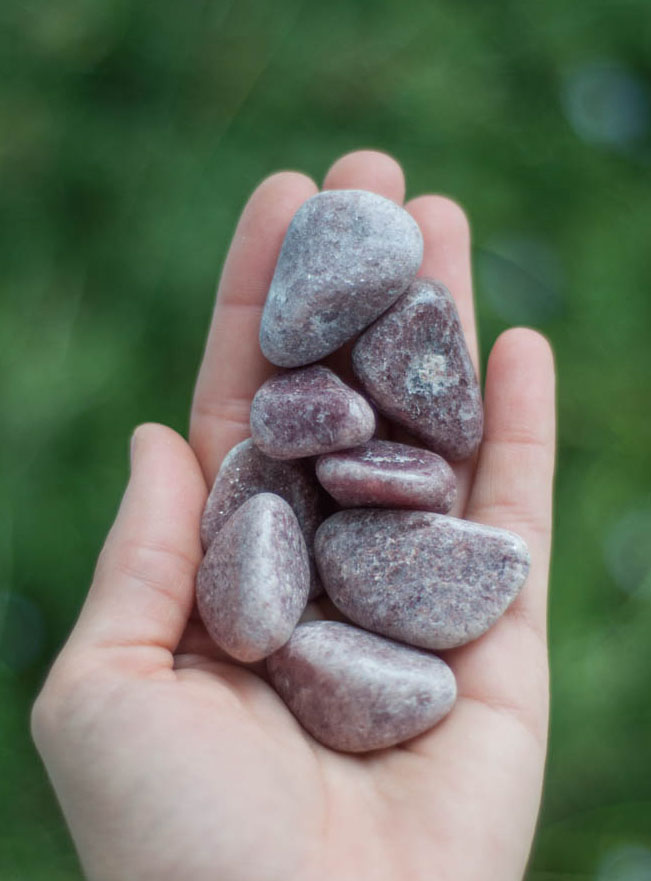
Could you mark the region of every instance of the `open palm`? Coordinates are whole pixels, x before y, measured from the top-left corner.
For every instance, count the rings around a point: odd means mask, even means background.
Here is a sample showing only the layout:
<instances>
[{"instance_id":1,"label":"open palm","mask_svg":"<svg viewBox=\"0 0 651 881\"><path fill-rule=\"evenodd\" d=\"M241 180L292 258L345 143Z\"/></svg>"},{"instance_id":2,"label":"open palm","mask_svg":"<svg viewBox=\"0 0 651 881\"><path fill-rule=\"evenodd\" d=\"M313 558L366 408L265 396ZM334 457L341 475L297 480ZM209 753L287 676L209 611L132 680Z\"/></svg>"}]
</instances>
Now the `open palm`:
<instances>
[{"instance_id":1,"label":"open palm","mask_svg":"<svg viewBox=\"0 0 651 881\"><path fill-rule=\"evenodd\" d=\"M180 879L221 881L430 879L434 881L517 881L524 872L539 806L547 730L546 590L549 556L554 440L553 362L547 342L532 330L514 329L500 336L489 358L485 389L486 429L478 460L457 467L459 497L456 515L517 531L529 544L533 567L521 595L492 630L473 644L444 653L457 677L460 699L450 715L434 730L398 747L362 756L339 754L319 745L296 722L257 670L245 669L217 656L193 610L194 577L201 558L199 522L207 490L226 451L247 435L250 398L272 369L259 352L257 337L262 306L286 227L300 204L317 190L304 175L286 172L267 179L252 196L240 220L222 276L215 313L194 398L189 446L179 435L159 425L142 425L132 442L132 476L77 625L54 665L33 712L33 730L89 878L125 881ZM469 230L461 209L441 196L421 196L405 205L421 226L426 245L422 273L444 281L455 296L472 356L477 354L471 287ZM405 184L398 164L382 154L361 151L338 160L325 178L325 188L364 188L402 202Z\"/></svg>"}]
</instances>

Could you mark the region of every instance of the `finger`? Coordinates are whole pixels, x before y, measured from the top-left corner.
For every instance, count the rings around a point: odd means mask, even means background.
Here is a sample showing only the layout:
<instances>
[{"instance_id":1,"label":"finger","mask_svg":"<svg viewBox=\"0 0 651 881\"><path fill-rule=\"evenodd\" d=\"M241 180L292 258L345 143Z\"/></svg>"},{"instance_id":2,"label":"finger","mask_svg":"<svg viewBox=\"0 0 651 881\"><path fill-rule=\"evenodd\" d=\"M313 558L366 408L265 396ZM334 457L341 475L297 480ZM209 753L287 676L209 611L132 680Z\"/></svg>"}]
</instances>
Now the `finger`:
<instances>
[{"instance_id":1,"label":"finger","mask_svg":"<svg viewBox=\"0 0 651 881\"><path fill-rule=\"evenodd\" d=\"M468 519L512 530L524 538L532 554L532 572L538 567L546 571L550 547L552 484L555 450L555 400L553 355L546 339L535 331L524 328L515 328L506 332L497 340L489 360L485 396L485 430L473 490L466 512ZM536 603L536 614L541 620L545 605L545 597L531 597L526 593L522 599Z\"/></svg>"},{"instance_id":2,"label":"finger","mask_svg":"<svg viewBox=\"0 0 651 881\"><path fill-rule=\"evenodd\" d=\"M387 154L372 150L360 150L345 155L337 160L328 171L323 182L323 189L362 189L379 194L402 204L405 193L405 181L402 169L398 162Z\"/></svg>"},{"instance_id":3,"label":"finger","mask_svg":"<svg viewBox=\"0 0 651 881\"><path fill-rule=\"evenodd\" d=\"M159 425L148 424L137 428L132 441L132 467L131 476L116 519L100 556L92 585L67 648L119 648L146 661L147 665L171 667L173 652L185 628L193 603L195 575L202 556L199 534L199 522L206 495L206 486L197 460L188 444L172 430Z\"/></svg>"},{"instance_id":4,"label":"finger","mask_svg":"<svg viewBox=\"0 0 651 881\"><path fill-rule=\"evenodd\" d=\"M519 328L505 332L497 341L489 359L486 384L486 426L473 489L466 511L468 519L513 531L526 540L531 556L531 570L519 596L496 625L481 639L451 653L450 658L458 678L460 695L511 711L544 739L546 731L547 702L546 618L547 588L551 535L552 495L555 443L554 359L547 341L535 331Z\"/></svg>"},{"instance_id":5,"label":"finger","mask_svg":"<svg viewBox=\"0 0 651 881\"><path fill-rule=\"evenodd\" d=\"M293 216L303 202L316 193L316 185L306 176L292 172L281 172L265 180L252 195L239 221L220 281L215 309L195 390L190 423L190 442L200 462L207 480L211 485L226 451L249 435L249 411L251 399L264 380L275 370L263 356L259 346L259 325L264 303L284 236Z\"/></svg>"},{"instance_id":6,"label":"finger","mask_svg":"<svg viewBox=\"0 0 651 881\"><path fill-rule=\"evenodd\" d=\"M405 207L419 224L424 238L424 256L419 274L443 282L454 297L468 347L475 369L479 376L478 347L472 285L470 238L470 228L465 212L457 203L445 197L437 195L423 195L408 202Z\"/></svg>"}]
</instances>

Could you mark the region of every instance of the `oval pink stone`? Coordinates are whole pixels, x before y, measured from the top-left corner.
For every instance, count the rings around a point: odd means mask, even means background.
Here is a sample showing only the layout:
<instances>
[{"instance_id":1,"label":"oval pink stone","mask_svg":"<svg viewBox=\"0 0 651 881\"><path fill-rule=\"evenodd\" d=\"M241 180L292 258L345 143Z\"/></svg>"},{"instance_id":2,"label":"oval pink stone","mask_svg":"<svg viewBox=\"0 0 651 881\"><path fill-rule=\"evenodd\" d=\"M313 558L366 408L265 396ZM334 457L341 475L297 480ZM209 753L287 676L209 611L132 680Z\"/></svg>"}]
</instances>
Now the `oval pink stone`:
<instances>
[{"instance_id":1,"label":"oval pink stone","mask_svg":"<svg viewBox=\"0 0 651 881\"><path fill-rule=\"evenodd\" d=\"M442 660L431 654L408 647L344 623L328 621L312 621L299 626L286 644L266 660L271 683L291 711L313 737L326 746L342 751L361 752L389 747L423 733L442 719L451 710L456 698L456 685L453 673Z\"/></svg>"},{"instance_id":2,"label":"oval pink stone","mask_svg":"<svg viewBox=\"0 0 651 881\"><path fill-rule=\"evenodd\" d=\"M293 459L317 455L361 444L370 439L375 429L375 416L372 408L364 398L346 385L328 367L312 366L276 375L265 382L256 394L251 405L250 422L253 441L268 456L279 459Z\"/></svg>"},{"instance_id":3,"label":"oval pink stone","mask_svg":"<svg viewBox=\"0 0 651 881\"><path fill-rule=\"evenodd\" d=\"M317 596L322 590L314 559L314 537L317 528L324 518L323 507L323 494L319 489L308 463L274 460L264 455L253 443L251 439L247 439L231 449L223 461L207 501L201 523L201 538L204 549L208 548L217 533L231 516L246 500L259 493L268 492L282 497L292 508L300 524L310 557L311 583L310 597Z\"/></svg>"},{"instance_id":4,"label":"oval pink stone","mask_svg":"<svg viewBox=\"0 0 651 881\"><path fill-rule=\"evenodd\" d=\"M402 444L380 440L372 440L362 446L320 457L316 465L316 474L322 486L344 507L377 507L410 508L445 513L451 509L456 496L456 479L450 466L438 455L430 451Z\"/></svg>"},{"instance_id":5,"label":"oval pink stone","mask_svg":"<svg viewBox=\"0 0 651 881\"><path fill-rule=\"evenodd\" d=\"M368 629L422 648L445 649L461 645L477 638L493 625L519 593L529 571L529 554L523 539L511 532L435 513L373 509L353 509L335 513L320 526L315 541L316 557L324 588L335 605L353 622Z\"/></svg>"},{"instance_id":6,"label":"oval pink stone","mask_svg":"<svg viewBox=\"0 0 651 881\"><path fill-rule=\"evenodd\" d=\"M196 588L198 608L208 632L217 645L238 660L246 662L260 660L275 651L289 639L306 605L309 587L309 565L307 551L296 516L288 504L278 496L265 492L252 497L235 512L221 529L210 546L199 569Z\"/></svg>"}]
</instances>

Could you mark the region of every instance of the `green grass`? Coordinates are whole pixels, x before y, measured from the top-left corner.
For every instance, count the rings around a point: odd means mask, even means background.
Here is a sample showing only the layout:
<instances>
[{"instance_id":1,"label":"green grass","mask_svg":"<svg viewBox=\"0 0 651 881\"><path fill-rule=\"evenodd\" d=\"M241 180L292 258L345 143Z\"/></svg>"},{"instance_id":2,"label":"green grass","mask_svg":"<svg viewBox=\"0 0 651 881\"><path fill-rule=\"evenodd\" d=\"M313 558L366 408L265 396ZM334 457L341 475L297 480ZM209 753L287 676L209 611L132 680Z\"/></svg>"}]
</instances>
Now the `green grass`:
<instances>
[{"instance_id":1,"label":"green grass","mask_svg":"<svg viewBox=\"0 0 651 881\"><path fill-rule=\"evenodd\" d=\"M651 713L649 700L651 605L651 422L649 418L651 143L648 130L626 148L581 140L564 114L565 83L576 67L608 59L624 66L649 92L651 17L646 0L565 2L333 0L324 4L256 0L136 3L119 0L9 0L0 11L0 144L2 269L0 311L0 378L2 479L0 703L0 880L67 881L80 877L71 845L27 733L28 710L45 670L74 620L127 474L127 439L136 423L155 419L185 431L189 398L212 305L212 291L236 218L249 192L262 177L279 168L298 168L319 178L339 152L370 145L393 153L407 169L409 194L439 190L464 204L473 226L483 353L511 318L538 325L552 339L558 357L560 440L551 613L553 700L552 735L545 801L529 881L592 877L618 847L651 847ZM495 254L516 236L534 240L546 261L541 274Z\"/></svg>"}]
</instances>

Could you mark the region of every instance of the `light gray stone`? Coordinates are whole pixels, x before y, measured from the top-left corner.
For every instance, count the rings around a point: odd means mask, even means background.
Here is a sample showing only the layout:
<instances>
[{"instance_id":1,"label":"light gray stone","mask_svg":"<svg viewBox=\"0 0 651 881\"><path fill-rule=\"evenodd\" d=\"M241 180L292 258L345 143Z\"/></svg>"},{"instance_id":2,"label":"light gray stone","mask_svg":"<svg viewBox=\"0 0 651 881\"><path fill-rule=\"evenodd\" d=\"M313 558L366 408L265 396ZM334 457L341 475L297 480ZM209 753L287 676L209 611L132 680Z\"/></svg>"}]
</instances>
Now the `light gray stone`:
<instances>
[{"instance_id":1,"label":"light gray stone","mask_svg":"<svg viewBox=\"0 0 651 881\"><path fill-rule=\"evenodd\" d=\"M379 195L361 190L329 190L318 194L305 202L294 216L286 235L267 297L260 328L260 342L263 353L271 362L280 366L295 367L319 360L362 331L394 302L413 280L422 261L423 247L422 235L416 222L401 206Z\"/></svg>"}]
</instances>

